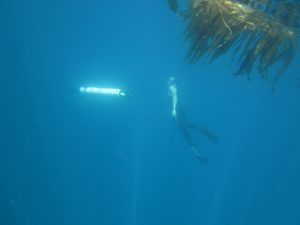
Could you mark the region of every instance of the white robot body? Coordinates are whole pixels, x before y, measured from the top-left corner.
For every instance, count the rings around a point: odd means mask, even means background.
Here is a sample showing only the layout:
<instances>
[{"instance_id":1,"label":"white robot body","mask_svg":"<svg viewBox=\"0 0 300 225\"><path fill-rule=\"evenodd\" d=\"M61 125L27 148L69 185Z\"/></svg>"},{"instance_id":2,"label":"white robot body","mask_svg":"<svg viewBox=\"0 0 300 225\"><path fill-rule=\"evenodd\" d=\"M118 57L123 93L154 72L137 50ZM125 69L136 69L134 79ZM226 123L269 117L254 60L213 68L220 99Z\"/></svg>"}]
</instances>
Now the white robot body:
<instances>
[{"instance_id":1,"label":"white robot body","mask_svg":"<svg viewBox=\"0 0 300 225\"><path fill-rule=\"evenodd\" d=\"M110 95L125 96L124 92L120 89L114 88L107 88L91 87L80 87L80 92L83 93L97 94L104 95Z\"/></svg>"}]
</instances>

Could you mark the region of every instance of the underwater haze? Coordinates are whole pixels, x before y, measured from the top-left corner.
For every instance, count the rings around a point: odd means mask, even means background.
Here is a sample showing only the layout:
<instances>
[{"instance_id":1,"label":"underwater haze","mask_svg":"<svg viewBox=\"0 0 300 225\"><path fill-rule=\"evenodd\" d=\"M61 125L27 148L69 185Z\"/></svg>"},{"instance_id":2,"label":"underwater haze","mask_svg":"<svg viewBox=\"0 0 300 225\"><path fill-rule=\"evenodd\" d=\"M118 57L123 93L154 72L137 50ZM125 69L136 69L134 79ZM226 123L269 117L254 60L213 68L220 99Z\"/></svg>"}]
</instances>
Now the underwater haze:
<instances>
[{"instance_id":1,"label":"underwater haze","mask_svg":"<svg viewBox=\"0 0 300 225\"><path fill-rule=\"evenodd\" d=\"M170 10L167 1L113 0L106 1L86 0L1 0L0 5L1 28L0 75L0 133L0 225L300 225L300 89L296 88L299 75L299 54L276 86L276 94L272 93L272 85L258 78L256 73L249 82L246 77L232 77L236 65L229 65L229 54L211 63L206 58L192 65L185 60L188 45L183 34L185 26L184 21ZM202 124L218 136L218 143L212 143L203 133L191 130L192 138L200 153L208 157L207 165L198 159L189 148L188 143L172 115L172 106L168 83L169 76L176 77L180 99L190 121ZM130 92L132 96L113 96L79 93L80 86L120 88Z\"/></svg>"}]
</instances>

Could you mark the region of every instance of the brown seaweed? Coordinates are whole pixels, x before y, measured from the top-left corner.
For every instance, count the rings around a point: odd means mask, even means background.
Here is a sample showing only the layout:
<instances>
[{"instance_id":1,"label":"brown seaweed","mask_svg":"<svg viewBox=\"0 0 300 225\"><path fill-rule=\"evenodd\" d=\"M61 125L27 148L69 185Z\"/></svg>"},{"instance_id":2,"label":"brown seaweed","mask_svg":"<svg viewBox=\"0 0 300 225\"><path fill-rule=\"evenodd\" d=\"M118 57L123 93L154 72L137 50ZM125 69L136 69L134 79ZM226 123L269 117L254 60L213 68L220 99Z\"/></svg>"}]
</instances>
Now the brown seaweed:
<instances>
[{"instance_id":1,"label":"brown seaweed","mask_svg":"<svg viewBox=\"0 0 300 225\"><path fill-rule=\"evenodd\" d=\"M277 2L269 0L241 0L240 2L233 0L190 0L187 9L181 13L186 23L184 35L190 46L186 57L189 62L194 63L206 55L210 57L210 62L220 57L232 50L232 59L238 67L234 75L241 75L245 74L249 79L253 69L257 69L262 79L266 80L274 84L284 73L293 59L296 51L296 33L300 18L300 3L296 2L288 2L281 0ZM177 12L178 8L177 1L167 0L172 11ZM267 73L274 64L279 64L278 71L272 75Z\"/></svg>"}]
</instances>

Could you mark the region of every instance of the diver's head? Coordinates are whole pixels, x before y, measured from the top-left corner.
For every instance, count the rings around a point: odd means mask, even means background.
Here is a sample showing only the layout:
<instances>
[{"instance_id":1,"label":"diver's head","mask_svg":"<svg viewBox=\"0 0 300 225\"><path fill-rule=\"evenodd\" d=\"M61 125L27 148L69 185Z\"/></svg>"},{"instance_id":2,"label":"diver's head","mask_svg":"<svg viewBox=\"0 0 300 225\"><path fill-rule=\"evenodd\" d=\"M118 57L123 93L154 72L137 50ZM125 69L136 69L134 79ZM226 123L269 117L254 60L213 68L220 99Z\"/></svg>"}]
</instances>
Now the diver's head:
<instances>
[{"instance_id":1,"label":"diver's head","mask_svg":"<svg viewBox=\"0 0 300 225\"><path fill-rule=\"evenodd\" d=\"M175 82L175 77L174 76L170 76L168 81L168 85L173 85Z\"/></svg>"},{"instance_id":2,"label":"diver's head","mask_svg":"<svg viewBox=\"0 0 300 225\"><path fill-rule=\"evenodd\" d=\"M174 76L170 76L169 79L169 81L171 81L175 82L175 77Z\"/></svg>"}]
</instances>

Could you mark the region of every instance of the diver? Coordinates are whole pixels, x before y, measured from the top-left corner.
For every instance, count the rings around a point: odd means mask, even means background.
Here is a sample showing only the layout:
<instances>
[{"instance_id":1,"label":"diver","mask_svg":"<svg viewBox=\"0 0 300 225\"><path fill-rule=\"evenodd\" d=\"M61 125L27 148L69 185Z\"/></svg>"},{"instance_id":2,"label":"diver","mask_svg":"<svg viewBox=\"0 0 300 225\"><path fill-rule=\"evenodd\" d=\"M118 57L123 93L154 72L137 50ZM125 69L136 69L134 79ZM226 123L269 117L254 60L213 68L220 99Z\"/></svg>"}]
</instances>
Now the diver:
<instances>
[{"instance_id":1,"label":"diver","mask_svg":"<svg viewBox=\"0 0 300 225\"><path fill-rule=\"evenodd\" d=\"M91 87L85 87L83 86L79 88L79 90L82 94L83 93L95 94L106 95L120 96L125 97L133 95L129 92L123 89L115 88L109 88Z\"/></svg>"},{"instance_id":2,"label":"diver","mask_svg":"<svg viewBox=\"0 0 300 225\"><path fill-rule=\"evenodd\" d=\"M217 143L218 141L218 137L211 132L206 128L197 124L194 124L187 121L185 112L178 98L178 92L175 77L171 76L168 81L169 95L171 96L172 100L172 115L175 119L179 128L179 129L186 140L188 144L189 148L200 161L206 164L208 163L208 161L207 157L201 154L198 149L195 145L193 141L192 137L190 133L190 129L194 129L200 131L208 137L213 143Z\"/></svg>"}]
</instances>

